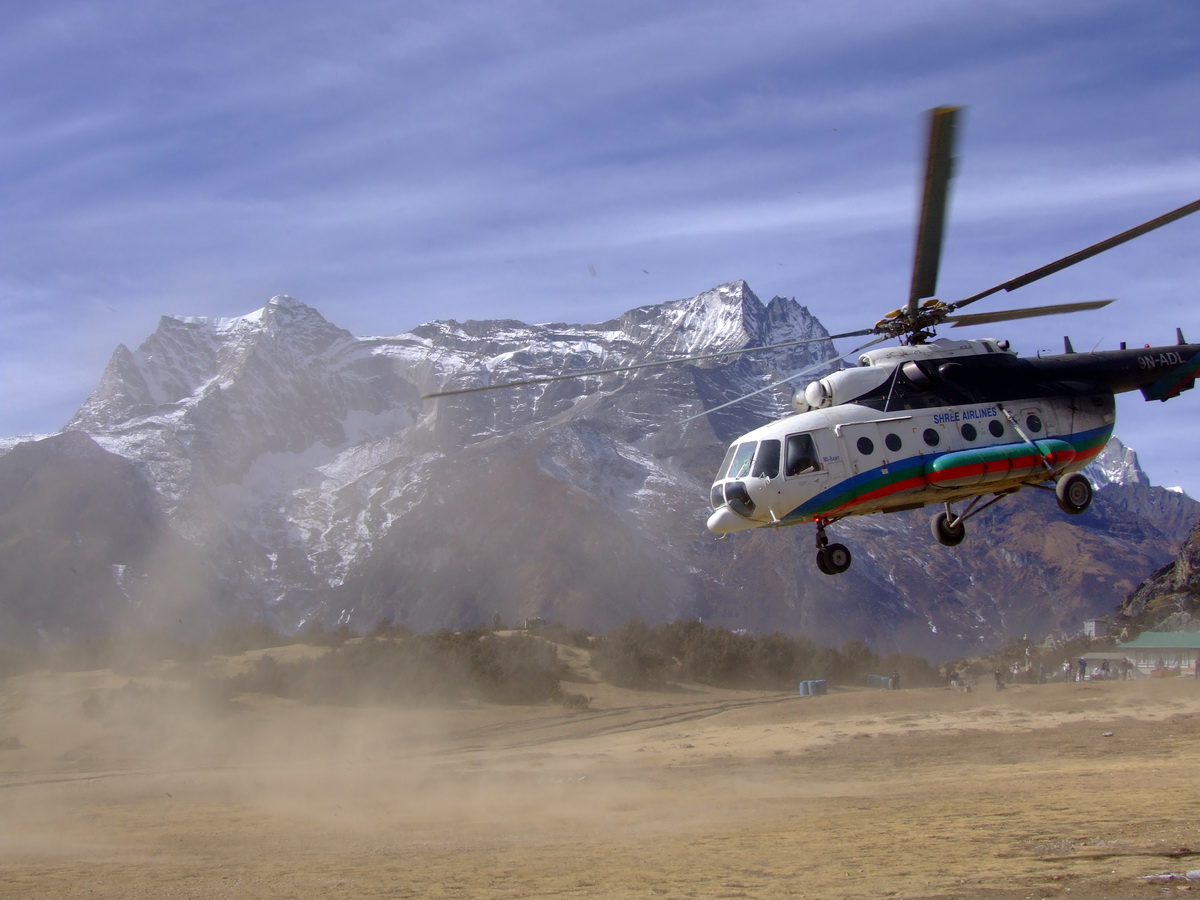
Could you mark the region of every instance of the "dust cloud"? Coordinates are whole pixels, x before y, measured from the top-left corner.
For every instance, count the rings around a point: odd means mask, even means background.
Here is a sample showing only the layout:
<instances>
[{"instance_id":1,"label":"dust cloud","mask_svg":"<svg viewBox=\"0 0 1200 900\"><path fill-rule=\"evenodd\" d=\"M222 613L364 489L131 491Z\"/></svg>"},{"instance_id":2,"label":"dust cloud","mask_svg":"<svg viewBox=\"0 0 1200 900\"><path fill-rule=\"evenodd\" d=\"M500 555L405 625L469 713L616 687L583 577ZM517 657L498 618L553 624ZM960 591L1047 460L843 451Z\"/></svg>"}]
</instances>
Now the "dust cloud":
<instances>
[{"instance_id":1,"label":"dust cloud","mask_svg":"<svg viewBox=\"0 0 1200 900\"><path fill-rule=\"evenodd\" d=\"M598 682L591 671L575 672L591 703L587 710L463 702L432 707L315 705L249 692L226 698L160 672L131 675L96 671L24 673L0 680L0 896L27 897L375 897L945 897L1150 896L1144 875L1198 868L1200 833L1191 794L1200 774L1200 686L1192 679L1016 686L1004 691L842 691L819 697L686 686L663 692L634 692ZM226 674L255 665L257 656L320 653L297 645L221 659Z\"/></svg>"}]
</instances>

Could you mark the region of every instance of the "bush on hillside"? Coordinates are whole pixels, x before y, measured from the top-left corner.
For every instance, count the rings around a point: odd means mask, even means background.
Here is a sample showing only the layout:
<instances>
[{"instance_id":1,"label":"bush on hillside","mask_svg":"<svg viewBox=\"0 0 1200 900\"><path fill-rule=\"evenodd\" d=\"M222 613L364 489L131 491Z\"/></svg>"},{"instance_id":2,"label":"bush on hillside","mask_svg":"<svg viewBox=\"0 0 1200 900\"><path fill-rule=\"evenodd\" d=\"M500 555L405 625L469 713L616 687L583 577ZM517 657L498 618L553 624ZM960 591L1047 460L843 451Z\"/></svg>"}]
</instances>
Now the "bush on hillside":
<instances>
[{"instance_id":1,"label":"bush on hillside","mask_svg":"<svg viewBox=\"0 0 1200 900\"><path fill-rule=\"evenodd\" d=\"M230 679L232 691L265 693L310 702L337 704L397 703L418 704L476 699L509 704L542 703L560 697L559 664L554 646L527 636L496 637L483 628L464 632L441 631L399 640L369 637L342 645L318 657L282 663L269 655L261 658L252 671Z\"/></svg>"},{"instance_id":2,"label":"bush on hillside","mask_svg":"<svg viewBox=\"0 0 1200 900\"><path fill-rule=\"evenodd\" d=\"M617 685L638 688L658 687L665 683L670 659L661 634L645 625L641 620L634 620L597 639L592 655L592 666L608 681Z\"/></svg>"},{"instance_id":3,"label":"bush on hillside","mask_svg":"<svg viewBox=\"0 0 1200 900\"><path fill-rule=\"evenodd\" d=\"M839 650L817 646L805 637L791 638L778 633L760 636L705 625L697 620L682 620L651 628L637 620L596 639L591 663L611 683L637 688L654 688L672 681L703 683L718 687L787 690L801 680L824 679L839 683L859 683L867 673L877 671L883 664L863 641L849 641ZM897 656L891 663L922 677L924 673L914 658Z\"/></svg>"}]
</instances>

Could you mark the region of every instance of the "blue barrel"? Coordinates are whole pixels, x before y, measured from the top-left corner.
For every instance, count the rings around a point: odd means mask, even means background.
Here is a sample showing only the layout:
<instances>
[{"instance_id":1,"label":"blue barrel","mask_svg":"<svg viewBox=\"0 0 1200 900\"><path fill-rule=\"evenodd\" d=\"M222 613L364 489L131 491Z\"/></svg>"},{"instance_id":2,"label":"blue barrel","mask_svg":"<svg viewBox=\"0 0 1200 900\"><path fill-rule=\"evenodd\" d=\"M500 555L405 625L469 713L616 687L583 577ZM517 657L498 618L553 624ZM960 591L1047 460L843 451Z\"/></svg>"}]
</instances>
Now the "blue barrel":
<instances>
[{"instance_id":1,"label":"blue barrel","mask_svg":"<svg viewBox=\"0 0 1200 900\"><path fill-rule=\"evenodd\" d=\"M807 681L799 681L799 696L808 696L810 693L809 687L810 683Z\"/></svg>"},{"instance_id":2,"label":"blue barrel","mask_svg":"<svg viewBox=\"0 0 1200 900\"><path fill-rule=\"evenodd\" d=\"M828 691L827 680L818 680L814 682L816 688L815 693L819 695L825 695Z\"/></svg>"}]
</instances>

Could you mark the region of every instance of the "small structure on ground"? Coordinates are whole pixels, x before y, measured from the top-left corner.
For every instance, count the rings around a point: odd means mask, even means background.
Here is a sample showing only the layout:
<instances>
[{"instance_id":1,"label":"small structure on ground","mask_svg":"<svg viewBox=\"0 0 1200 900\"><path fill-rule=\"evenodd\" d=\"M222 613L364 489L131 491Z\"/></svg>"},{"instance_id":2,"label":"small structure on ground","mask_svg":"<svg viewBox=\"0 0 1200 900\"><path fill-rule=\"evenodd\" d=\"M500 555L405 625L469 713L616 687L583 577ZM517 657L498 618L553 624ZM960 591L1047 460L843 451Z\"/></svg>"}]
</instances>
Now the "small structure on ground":
<instances>
[{"instance_id":1,"label":"small structure on ground","mask_svg":"<svg viewBox=\"0 0 1200 900\"><path fill-rule=\"evenodd\" d=\"M1156 672L1176 672L1180 674L1191 674L1195 669L1196 660L1200 653L1200 632L1156 632L1148 631L1141 634L1135 639L1118 645L1117 651L1132 661L1141 674L1152 674Z\"/></svg>"}]
</instances>

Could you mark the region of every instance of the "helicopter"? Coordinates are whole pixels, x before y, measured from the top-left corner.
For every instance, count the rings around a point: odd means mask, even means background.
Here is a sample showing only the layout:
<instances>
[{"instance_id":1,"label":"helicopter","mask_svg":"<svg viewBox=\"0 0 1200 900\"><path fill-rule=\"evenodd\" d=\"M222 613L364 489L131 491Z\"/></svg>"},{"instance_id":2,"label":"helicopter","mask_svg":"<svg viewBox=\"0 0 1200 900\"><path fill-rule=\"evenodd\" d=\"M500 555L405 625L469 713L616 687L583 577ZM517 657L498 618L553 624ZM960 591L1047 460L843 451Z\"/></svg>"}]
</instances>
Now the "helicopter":
<instances>
[{"instance_id":1,"label":"helicopter","mask_svg":"<svg viewBox=\"0 0 1200 900\"><path fill-rule=\"evenodd\" d=\"M935 298L960 107L943 106L931 110L923 189L909 301L868 328L818 338L435 393L430 398L701 360L819 341L870 336L869 342L757 390L762 392L857 355L856 363L816 379L794 395L791 414L742 435L730 444L710 490L707 529L720 536L751 529L813 523L816 527L816 565L825 575L843 574L852 564L850 549L827 538L830 526L846 517L940 506L929 522L934 540L950 548L964 542L967 521L1004 498L1029 487L1054 492L1058 506L1069 515L1085 513L1093 499L1093 487L1081 472L1107 445L1116 422L1115 394L1139 389L1147 400L1166 401L1193 387L1200 367L1200 344L1188 344L1179 328L1173 345L1077 353L1066 338L1063 354L1021 358L1005 340L938 338L938 326L971 327L1009 320L1099 309L1112 300L1087 301L986 313L959 313L962 308L997 293L1017 289L1200 210L1198 200L1020 276L949 304ZM705 415L747 398L749 394L698 414ZM877 347L895 339L897 346Z\"/></svg>"}]
</instances>

